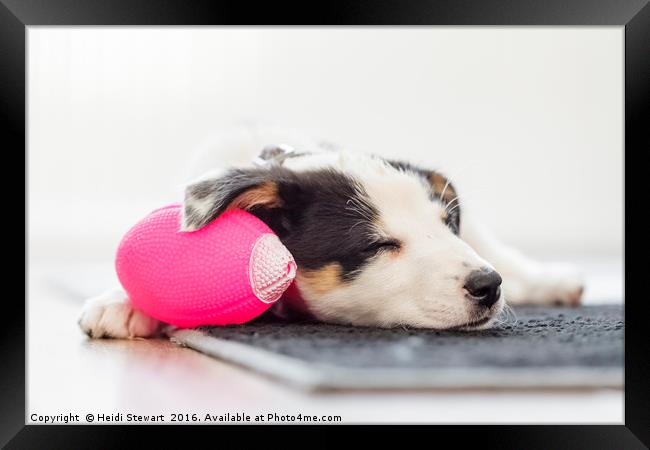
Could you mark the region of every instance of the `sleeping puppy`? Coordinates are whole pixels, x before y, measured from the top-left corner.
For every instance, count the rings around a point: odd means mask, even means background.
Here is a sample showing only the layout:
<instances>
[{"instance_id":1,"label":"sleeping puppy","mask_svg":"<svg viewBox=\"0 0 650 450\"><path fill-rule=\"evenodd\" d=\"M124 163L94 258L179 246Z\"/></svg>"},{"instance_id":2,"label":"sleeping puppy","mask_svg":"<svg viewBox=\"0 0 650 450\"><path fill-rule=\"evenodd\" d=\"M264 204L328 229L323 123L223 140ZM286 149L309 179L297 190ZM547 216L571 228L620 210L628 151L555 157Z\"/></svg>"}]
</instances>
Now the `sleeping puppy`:
<instances>
[{"instance_id":1,"label":"sleeping puppy","mask_svg":"<svg viewBox=\"0 0 650 450\"><path fill-rule=\"evenodd\" d=\"M298 267L295 283L299 295L286 297L274 305L275 313L282 317L307 316L326 322L366 326L472 330L490 327L497 319L507 301L511 304L527 303L578 305L582 294L582 283L570 268L536 263L498 241L463 208L455 184L438 171L372 155L350 153L315 144L301 147L277 146L266 147L252 165L212 173L190 183L185 191L182 231L191 232L206 225L230 208L244 208L268 224L295 258ZM123 290L117 289L86 302L79 324L90 337L132 338L153 336L159 331L161 323L132 308Z\"/></svg>"}]
</instances>

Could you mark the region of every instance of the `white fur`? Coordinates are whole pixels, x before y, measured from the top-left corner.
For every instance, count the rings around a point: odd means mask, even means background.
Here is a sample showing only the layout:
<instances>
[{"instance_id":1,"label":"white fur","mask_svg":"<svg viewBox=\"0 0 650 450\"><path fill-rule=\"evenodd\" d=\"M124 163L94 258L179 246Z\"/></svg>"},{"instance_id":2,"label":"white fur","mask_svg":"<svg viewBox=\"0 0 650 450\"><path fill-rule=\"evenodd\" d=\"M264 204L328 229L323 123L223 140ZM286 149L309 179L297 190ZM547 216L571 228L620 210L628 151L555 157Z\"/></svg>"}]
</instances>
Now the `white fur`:
<instances>
[{"instance_id":1,"label":"white fur","mask_svg":"<svg viewBox=\"0 0 650 450\"><path fill-rule=\"evenodd\" d=\"M325 321L375 326L391 326L402 325L431 328L443 328L458 327L482 317L477 317L472 300L466 298L463 289L464 281L470 272L489 266L470 246L453 234L441 219L444 208L429 199L429 187L418 178L390 167L381 160L360 155L340 155L332 160L335 166L358 179L375 207L379 210L380 223L377 230L384 238L398 239L403 244L398 253L382 253L364 267L354 280L325 294L310 292L308 288L297 285L306 303L317 318ZM504 303L502 298L489 310L490 317L494 317L501 309Z\"/></svg>"},{"instance_id":2,"label":"white fur","mask_svg":"<svg viewBox=\"0 0 650 450\"><path fill-rule=\"evenodd\" d=\"M250 126L242 125L235 128L215 132L214 136L205 140L189 163L186 172L185 180L209 177L210 173L206 174L209 169L248 166L253 162L263 148L272 145L284 144L304 152L322 152L333 145L307 136L295 130L270 126Z\"/></svg>"},{"instance_id":3,"label":"white fur","mask_svg":"<svg viewBox=\"0 0 650 450\"><path fill-rule=\"evenodd\" d=\"M283 165L295 171L332 167L355 176L380 212L380 220L375 233L400 240L404 245L398 254L383 253L365 266L353 281L324 294L309 291L308 286L300 286L305 302L316 316L322 320L375 326L407 325L417 327L446 328L460 326L477 318L463 292L463 281L469 272L486 266L495 268L503 278L503 295L489 311L492 319L481 327L488 327L505 302L549 304L553 303L578 304L582 290L582 282L571 268L541 264L529 259L498 241L463 209L460 237L454 235L441 221L442 207L428 198L428 185L421 180L401 172L372 157L330 150L316 141L293 132L285 133L277 129L241 129L213 141L194 161L193 176L212 167L226 167L232 164L252 161L266 145L287 144L299 151L317 152L313 155L286 159ZM151 336L157 332L160 323L132 308L124 292L116 290L87 301L79 321L81 328L92 337L130 338Z\"/></svg>"},{"instance_id":4,"label":"white fur","mask_svg":"<svg viewBox=\"0 0 650 450\"><path fill-rule=\"evenodd\" d=\"M126 293L122 289L116 288L86 301L78 323L82 330L92 338L144 338L154 336L159 328L160 323L156 320L133 308Z\"/></svg>"},{"instance_id":5,"label":"white fur","mask_svg":"<svg viewBox=\"0 0 650 450\"><path fill-rule=\"evenodd\" d=\"M470 213L463 211L464 218L461 222L461 237L472 246L483 256L490 261L503 278L503 290L509 304L548 304L579 305L583 290L583 279L573 266L565 264L551 263L542 264L527 257L517 250L501 242L485 227L477 221Z\"/></svg>"}]
</instances>

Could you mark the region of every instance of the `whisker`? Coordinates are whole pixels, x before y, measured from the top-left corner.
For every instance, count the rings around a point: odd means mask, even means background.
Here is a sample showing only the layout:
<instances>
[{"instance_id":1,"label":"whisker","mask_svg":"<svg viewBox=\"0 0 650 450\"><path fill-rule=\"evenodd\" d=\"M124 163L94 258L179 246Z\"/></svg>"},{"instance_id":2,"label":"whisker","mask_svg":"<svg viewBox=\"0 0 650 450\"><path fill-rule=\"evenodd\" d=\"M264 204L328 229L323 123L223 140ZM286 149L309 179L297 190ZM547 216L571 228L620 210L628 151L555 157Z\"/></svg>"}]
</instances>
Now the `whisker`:
<instances>
[{"instance_id":1,"label":"whisker","mask_svg":"<svg viewBox=\"0 0 650 450\"><path fill-rule=\"evenodd\" d=\"M345 210L352 211L360 215L367 220L371 221L373 217L372 211L368 204L363 201L353 197L347 200Z\"/></svg>"},{"instance_id":2,"label":"whisker","mask_svg":"<svg viewBox=\"0 0 650 450\"><path fill-rule=\"evenodd\" d=\"M497 316L496 321L498 321L500 325L512 325L512 326L516 325L517 319L516 315L510 306L506 302L503 308Z\"/></svg>"},{"instance_id":3,"label":"whisker","mask_svg":"<svg viewBox=\"0 0 650 450\"><path fill-rule=\"evenodd\" d=\"M518 320L518 318L515 312L511 306L506 303L504 303L504 310L506 310L509 316L511 316L513 320L513 323L516 323Z\"/></svg>"},{"instance_id":4,"label":"whisker","mask_svg":"<svg viewBox=\"0 0 650 450\"><path fill-rule=\"evenodd\" d=\"M357 226L367 222L366 220L360 220L356 222L348 229L348 233L351 233L353 229Z\"/></svg>"},{"instance_id":5,"label":"whisker","mask_svg":"<svg viewBox=\"0 0 650 450\"><path fill-rule=\"evenodd\" d=\"M459 201L454 207L449 210L447 210L447 214L451 214L451 212L452 212L457 208L461 206L461 204Z\"/></svg>"},{"instance_id":6,"label":"whisker","mask_svg":"<svg viewBox=\"0 0 650 450\"><path fill-rule=\"evenodd\" d=\"M445 209L450 206L453 202L459 200L460 196L458 196L454 197L451 201L447 202L446 201L445 208Z\"/></svg>"},{"instance_id":7,"label":"whisker","mask_svg":"<svg viewBox=\"0 0 650 450\"><path fill-rule=\"evenodd\" d=\"M444 195L447 189L450 184L451 180L451 177L447 177L447 181L443 189L441 195L440 193L440 198L443 199L444 199Z\"/></svg>"}]
</instances>

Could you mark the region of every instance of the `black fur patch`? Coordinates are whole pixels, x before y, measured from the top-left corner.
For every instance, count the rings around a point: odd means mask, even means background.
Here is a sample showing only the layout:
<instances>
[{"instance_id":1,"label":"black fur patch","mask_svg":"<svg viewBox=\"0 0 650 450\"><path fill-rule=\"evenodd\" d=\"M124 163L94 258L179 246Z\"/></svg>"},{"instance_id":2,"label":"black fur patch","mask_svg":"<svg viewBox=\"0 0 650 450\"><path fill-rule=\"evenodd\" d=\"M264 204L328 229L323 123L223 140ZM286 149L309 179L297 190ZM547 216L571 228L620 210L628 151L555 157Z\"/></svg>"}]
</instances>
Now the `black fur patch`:
<instances>
[{"instance_id":1,"label":"black fur patch","mask_svg":"<svg viewBox=\"0 0 650 450\"><path fill-rule=\"evenodd\" d=\"M294 257L299 267L315 270L332 263L341 265L343 281L354 279L364 265L380 252L398 249L401 244L394 240L382 238L374 227L379 218L377 209L371 202L362 185L349 176L337 170L329 169L295 172L278 165L267 168L232 169L220 178L200 182L188 187L186 192L185 215L192 228L200 228L224 212L237 196L271 181L277 188L278 201L276 206L260 205L253 206L248 210L267 224L278 236ZM430 196L432 201L439 201L444 205L451 200L448 191L442 199L441 193L431 182L434 175L441 176L436 172L398 161L386 160L387 163L400 170L409 172L425 180L431 185ZM455 199L447 208L445 223L457 235L460 225L460 207ZM209 197L212 205L207 212L201 213L192 206L193 200L205 201ZM448 190L456 193L450 183Z\"/></svg>"},{"instance_id":2,"label":"black fur patch","mask_svg":"<svg viewBox=\"0 0 650 450\"><path fill-rule=\"evenodd\" d=\"M378 252L398 248L400 243L390 240L382 241L374 228L378 218L378 211L371 203L362 186L349 176L331 169L297 172L279 166L266 169L234 169L220 178L189 187L186 196L186 215L192 210L192 200L194 193L199 199L211 194L214 204L204 217L191 216L202 227L227 209L230 203L239 195L266 182L276 183L279 199L277 207L261 205L254 206L248 210L267 224L277 235L293 256L299 267L307 269L318 269L330 263L338 263L342 269L342 281L352 280L362 267ZM208 189L212 189L209 194L204 193Z\"/></svg>"}]
</instances>

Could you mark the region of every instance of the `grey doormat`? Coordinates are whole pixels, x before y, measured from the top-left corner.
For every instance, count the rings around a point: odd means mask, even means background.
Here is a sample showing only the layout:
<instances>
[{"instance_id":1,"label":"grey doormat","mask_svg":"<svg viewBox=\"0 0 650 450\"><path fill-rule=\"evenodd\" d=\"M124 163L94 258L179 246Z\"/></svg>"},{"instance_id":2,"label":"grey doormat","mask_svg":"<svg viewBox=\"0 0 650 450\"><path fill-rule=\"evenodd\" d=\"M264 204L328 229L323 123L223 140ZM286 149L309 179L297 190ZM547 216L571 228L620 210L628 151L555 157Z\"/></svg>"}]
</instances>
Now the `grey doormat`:
<instances>
[{"instance_id":1,"label":"grey doormat","mask_svg":"<svg viewBox=\"0 0 650 450\"><path fill-rule=\"evenodd\" d=\"M599 305L576 308L520 307L513 309L517 317L489 330L470 332L405 329L384 329L341 326L317 323L286 323L265 317L244 325L170 331L171 340L218 358L226 360L304 388L483 388L488 387L511 388L544 387L621 387L623 383L624 322L622 305Z\"/></svg>"}]
</instances>

